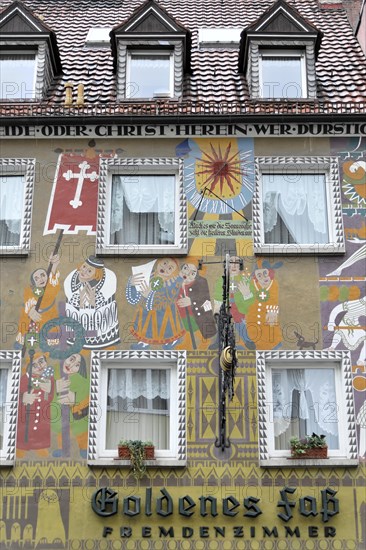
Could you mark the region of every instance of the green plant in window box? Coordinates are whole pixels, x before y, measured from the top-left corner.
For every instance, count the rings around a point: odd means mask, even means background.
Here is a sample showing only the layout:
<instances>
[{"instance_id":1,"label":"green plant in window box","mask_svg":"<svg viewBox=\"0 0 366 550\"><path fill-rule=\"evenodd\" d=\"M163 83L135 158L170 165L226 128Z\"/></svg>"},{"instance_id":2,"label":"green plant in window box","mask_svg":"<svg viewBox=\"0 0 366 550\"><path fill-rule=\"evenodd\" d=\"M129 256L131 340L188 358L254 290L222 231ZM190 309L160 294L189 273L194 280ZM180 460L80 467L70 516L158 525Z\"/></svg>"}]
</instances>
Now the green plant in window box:
<instances>
[{"instance_id":1,"label":"green plant in window box","mask_svg":"<svg viewBox=\"0 0 366 550\"><path fill-rule=\"evenodd\" d=\"M291 457L294 458L307 458L318 459L327 458L328 448L324 434L318 435L313 432L311 436L308 435L301 439L295 436L290 439Z\"/></svg>"},{"instance_id":2,"label":"green plant in window box","mask_svg":"<svg viewBox=\"0 0 366 550\"><path fill-rule=\"evenodd\" d=\"M153 460L155 457L155 448L152 441L130 440L121 439L118 445L118 458L124 460L130 460L132 472L135 478L140 479L146 471L145 460Z\"/></svg>"}]
</instances>

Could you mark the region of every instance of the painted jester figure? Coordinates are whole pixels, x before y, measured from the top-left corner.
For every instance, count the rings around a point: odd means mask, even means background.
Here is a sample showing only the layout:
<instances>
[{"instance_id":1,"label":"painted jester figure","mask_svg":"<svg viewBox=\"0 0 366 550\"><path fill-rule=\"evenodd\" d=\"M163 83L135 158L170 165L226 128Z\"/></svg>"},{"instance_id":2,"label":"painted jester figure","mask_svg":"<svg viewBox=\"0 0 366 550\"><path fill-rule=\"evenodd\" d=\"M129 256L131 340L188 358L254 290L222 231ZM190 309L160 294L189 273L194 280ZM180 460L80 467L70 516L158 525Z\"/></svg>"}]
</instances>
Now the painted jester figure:
<instances>
[{"instance_id":1,"label":"painted jester figure","mask_svg":"<svg viewBox=\"0 0 366 550\"><path fill-rule=\"evenodd\" d=\"M135 315L131 332L138 342L132 345L131 349L145 349L152 345L160 345L167 349L175 347L185 332L176 303L182 283L177 262L172 258L157 259L152 269L153 262L148 264L149 268L146 272L143 265L134 269L135 273L129 278L126 289L126 298L129 303L138 307Z\"/></svg>"}]
</instances>

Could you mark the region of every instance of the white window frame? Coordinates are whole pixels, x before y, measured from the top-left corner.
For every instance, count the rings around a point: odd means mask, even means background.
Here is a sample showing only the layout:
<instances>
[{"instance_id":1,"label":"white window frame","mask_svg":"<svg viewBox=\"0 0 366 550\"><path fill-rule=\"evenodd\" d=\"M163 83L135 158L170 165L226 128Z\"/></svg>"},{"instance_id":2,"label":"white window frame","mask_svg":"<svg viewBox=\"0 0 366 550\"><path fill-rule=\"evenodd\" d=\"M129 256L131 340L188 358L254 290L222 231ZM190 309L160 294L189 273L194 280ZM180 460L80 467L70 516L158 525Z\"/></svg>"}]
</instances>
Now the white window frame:
<instances>
[{"instance_id":1,"label":"white window frame","mask_svg":"<svg viewBox=\"0 0 366 550\"><path fill-rule=\"evenodd\" d=\"M130 461L118 460L118 451L105 449L107 394L108 368L149 368L170 369L171 373L170 380L171 389L170 402L170 450L155 449L156 460L147 462L147 466L185 466L186 459L186 351L92 351L91 363L90 411L88 445L88 465L130 466Z\"/></svg>"},{"instance_id":2,"label":"white window frame","mask_svg":"<svg viewBox=\"0 0 366 550\"><path fill-rule=\"evenodd\" d=\"M183 159L171 158L125 158L123 159L101 159L99 183L98 214L96 249L97 254L106 255L134 255L138 254L149 255L183 255L187 253L187 220L186 203L183 185ZM174 175L176 183L175 204L175 245L156 245L132 243L115 245L110 243L110 213L113 174L119 175L150 174Z\"/></svg>"},{"instance_id":3,"label":"white window frame","mask_svg":"<svg viewBox=\"0 0 366 550\"><path fill-rule=\"evenodd\" d=\"M358 466L358 456L356 438L356 431L352 385L352 366L350 352L346 351L256 351L258 404L259 466L269 467L324 466ZM298 459L290 459L290 451L274 450L274 436L272 416L272 367L291 368L295 366L303 368L322 367L329 368L330 363L335 366L337 401L337 412L340 423L339 435L340 449L334 450L328 449L328 460Z\"/></svg>"},{"instance_id":4,"label":"white window frame","mask_svg":"<svg viewBox=\"0 0 366 550\"><path fill-rule=\"evenodd\" d=\"M35 159L3 158L0 161L0 178L8 176L15 176L20 175L24 177L24 188L22 200L23 212L19 245L0 246L0 255L27 255L30 249L33 196L35 179Z\"/></svg>"},{"instance_id":5,"label":"white window frame","mask_svg":"<svg viewBox=\"0 0 366 550\"><path fill-rule=\"evenodd\" d=\"M330 254L345 253L345 247L341 198L338 163L338 157L279 157L256 157L255 162L256 183L253 198L253 240L254 252L260 254ZM305 244L289 243L265 243L263 216L262 173L269 173L278 174L283 172L290 173L292 169L296 173L300 170L304 173L324 174L326 181L326 191L328 222L329 243L309 243Z\"/></svg>"},{"instance_id":6,"label":"white window frame","mask_svg":"<svg viewBox=\"0 0 366 550\"><path fill-rule=\"evenodd\" d=\"M174 97L174 51L172 50L160 49L151 50L129 49L127 51L126 83L126 89L125 93L126 99L138 100L149 99L155 99L161 97L166 97L170 98ZM169 60L170 71L169 72L169 90L168 94L153 94L153 96L135 96L133 93L133 84L131 81L131 56L140 56L138 55L154 58L154 56L166 56Z\"/></svg>"},{"instance_id":7,"label":"white window frame","mask_svg":"<svg viewBox=\"0 0 366 550\"><path fill-rule=\"evenodd\" d=\"M3 446L0 450L0 467L5 466L10 466L14 465L16 453L16 436L19 388L21 369L21 351L6 350L0 352L0 369L6 369L8 372L5 410L4 412L6 420L4 427Z\"/></svg>"},{"instance_id":8,"label":"white window frame","mask_svg":"<svg viewBox=\"0 0 366 550\"><path fill-rule=\"evenodd\" d=\"M267 99L272 101L278 99L300 100L308 97L307 88L306 59L306 53L305 49L275 49L268 48L259 50L259 75L260 97L266 100ZM263 60L263 59L273 57L292 57L300 60L301 80L301 85L302 95L299 97L289 97L282 95L270 97L264 95L263 78Z\"/></svg>"},{"instance_id":9,"label":"white window frame","mask_svg":"<svg viewBox=\"0 0 366 550\"><path fill-rule=\"evenodd\" d=\"M0 91L0 96L2 100L9 101L21 102L23 101L34 100L37 96L37 78L38 56L38 48L34 49L26 49L22 50L9 48L7 49L1 50L1 54L6 55L18 55L20 56L25 54L27 55L31 54L34 55L34 67L32 85L31 83L32 89L32 95L24 98L22 97L11 98L2 97L2 88Z\"/></svg>"}]
</instances>

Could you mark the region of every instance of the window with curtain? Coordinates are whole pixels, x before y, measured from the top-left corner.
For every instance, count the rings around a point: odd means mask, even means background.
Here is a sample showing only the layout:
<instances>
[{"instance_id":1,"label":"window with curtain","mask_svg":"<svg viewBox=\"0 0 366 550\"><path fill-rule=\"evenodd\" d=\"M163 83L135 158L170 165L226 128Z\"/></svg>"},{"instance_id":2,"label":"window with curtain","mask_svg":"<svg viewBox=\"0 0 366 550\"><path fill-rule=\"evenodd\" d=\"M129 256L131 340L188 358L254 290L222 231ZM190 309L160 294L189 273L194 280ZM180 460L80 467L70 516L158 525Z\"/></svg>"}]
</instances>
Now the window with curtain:
<instances>
[{"instance_id":1,"label":"window with curtain","mask_svg":"<svg viewBox=\"0 0 366 550\"><path fill-rule=\"evenodd\" d=\"M303 174L286 172L286 174L278 173L262 174L262 206L264 243L287 244L293 243L302 244L325 244L329 242L328 215L325 174L313 173Z\"/></svg>"},{"instance_id":2,"label":"window with curtain","mask_svg":"<svg viewBox=\"0 0 366 550\"><path fill-rule=\"evenodd\" d=\"M1 98L6 100L19 99L31 99L35 97L36 56L34 52L29 53L23 52L0 53L0 80Z\"/></svg>"},{"instance_id":3,"label":"window with curtain","mask_svg":"<svg viewBox=\"0 0 366 550\"><path fill-rule=\"evenodd\" d=\"M350 351L324 350L308 350L275 350L257 351L256 360L258 407L259 465L265 467L289 466L291 458L290 439L295 436L301 439L314 433L325 436L328 449L328 461L319 461L324 467L332 461L354 466L358 465L358 453L356 441L356 429L352 382L352 364Z\"/></svg>"},{"instance_id":4,"label":"window with curtain","mask_svg":"<svg viewBox=\"0 0 366 550\"><path fill-rule=\"evenodd\" d=\"M113 175L112 182L110 220L110 245L126 245L130 244L145 245L168 245L175 244L175 207L176 179L174 175L159 174L153 175L141 175L125 176Z\"/></svg>"},{"instance_id":5,"label":"window with curtain","mask_svg":"<svg viewBox=\"0 0 366 550\"><path fill-rule=\"evenodd\" d=\"M4 438L5 426L6 398L7 390L8 372L9 372L7 368L0 368L0 451L4 449Z\"/></svg>"},{"instance_id":6,"label":"window with curtain","mask_svg":"<svg viewBox=\"0 0 366 550\"><path fill-rule=\"evenodd\" d=\"M271 374L272 392L272 404L274 439L274 450L288 450L290 438L294 436L301 438L314 433L325 435L329 449L339 449L339 418L335 367L326 366L319 368L272 368Z\"/></svg>"},{"instance_id":7,"label":"window with curtain","mask_svg":"<svg viewBox=\"0 0 366 550\"><path fill-rule=\"evenodd\" d=\"M0 247L15 246L20 246L23 215L23 201L25 181L23 175L3 175L0 179Z\"/></svg>"},{"instance_id":8,"label":"window with curtain","mask_svg":"<svg viewBox=\"0 0 366 550\"><path fill-rule=\"evenodd\" d=\"M280 98L293 99L307 97L304 74L305 68L303 58L301 52L297 55L279 51L271 53L262 53L260 58L261 92L261 97L269 99Z\"/></svg>"},{"instance_id":9,"label":"window with curtain","mask_svg":"<svg viewBox=\"0 0 366 550\"><path fill-rule=\"evenodd\" d=\"M128 73L126 95L131 98L152 98L161 95L173 96L171 71L172 57L171 52L152 53L146 52L137 52L130 51L128 58Z\"/></svg>"},{"instance_id":10,"label":"window with curtain","mask_svg":"<svg viewBox=\"0 0 366 550\"><path fill-rule=\"evenodd\" d=\"M170 378L170 369L152 368L122 368L108 368L106 435L105 449L116 449L119 441L125 439L151 440L158 450L170 449L170 431L171 427L170 410L171 391Z\"/></svg>"}]
</instances>

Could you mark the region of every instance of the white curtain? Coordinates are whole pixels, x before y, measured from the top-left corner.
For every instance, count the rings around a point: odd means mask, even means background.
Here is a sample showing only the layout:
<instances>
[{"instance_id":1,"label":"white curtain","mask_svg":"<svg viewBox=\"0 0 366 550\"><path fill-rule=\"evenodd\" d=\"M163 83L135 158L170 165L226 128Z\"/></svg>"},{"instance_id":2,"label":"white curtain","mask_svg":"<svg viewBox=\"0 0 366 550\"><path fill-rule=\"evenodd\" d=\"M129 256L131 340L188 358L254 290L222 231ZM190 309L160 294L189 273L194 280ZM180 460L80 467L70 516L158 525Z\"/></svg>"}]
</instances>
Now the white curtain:
<instances>
[{"instance_id":1,"label":"white curtain","mask_svg":"<svg viewBox=\"0 0 366 550\"><path fill-rule=\"evenodd\" d=\"M339 448L338 433L338 414L335 384L335 374L333 368L323 368L321 369L272 369L273 416L274 424L275 447L279 449L289 449L289 438L294 435L301 437L314 433L326 435L329 448Z\"/></svg>"},{"instance_id":2,"label":"white curtain","mask_svg":"<svg viewBox=\"0 0 366 550\"><path fill-rule=\"evenodd\" d=\"M166 369L124 369L109 369L108 388L108 403L106 441L106 448L111 449L116 448L120 439L129 439L152 440L157 449L169 449L170 415L170 371Z\"/></svg>"},{"instance_id":3,"label":"white curtain","mask_svg":"<svg viewBox=\"0 0 366 550\"><path fill-rule=\"evenodd\" d=\"M175 177L168 175L142 175L137 177L128 177L114 176L112 184L111 211L111 222L110 226L111 244L163 244L174 243L175 183Z\"/></svg>"},{"instance_id":4,"label":"white curtain","mask_svg":"<svg viewBox=\"0 0 366 550\"><path fill-rule=\"evenodd\" d=\"M23 198L24 180L23 176L4 176L1 178L0 189L0 245L2 246L19 244L20 240L22 214Z\"/></svg>"},{"instance_id":5,"label":"white curtain","mask_svg":"<svg viewBox=\"0 0 366 550\"><path fill-rule=\"evenodd\" d=\"M262 180L263 184L263 215L265 238L265 243L277 243L284 244L289 243L308 244L325 243L329 242L327 219L327 209L325 176L321 174L285 174L263 174Z\"/></svg>"},{"instance_id":6,"label":"white curtain","mask_svg":"<svg viewBox=\"0 0 366 550\"><path fill-rule=\"evenodd\" d=\"M262 58L262 96L266 98L297 98L304 97L304 93L302 89L301 61L300 57L287 57L283 55L268 57L264 55Z\"/></svg>"},{"instance_id":7,"label":"white curtain","mask_svg":"<svg viewBox=\"0 0 366 550\"><path fill-rule=\"evenodd\" d=\"M8 373L8 369L0 369L0 449L4 448L3 447L3 440L5 421L6 398L7 386Z\"/></svg>"}]
</instances>

